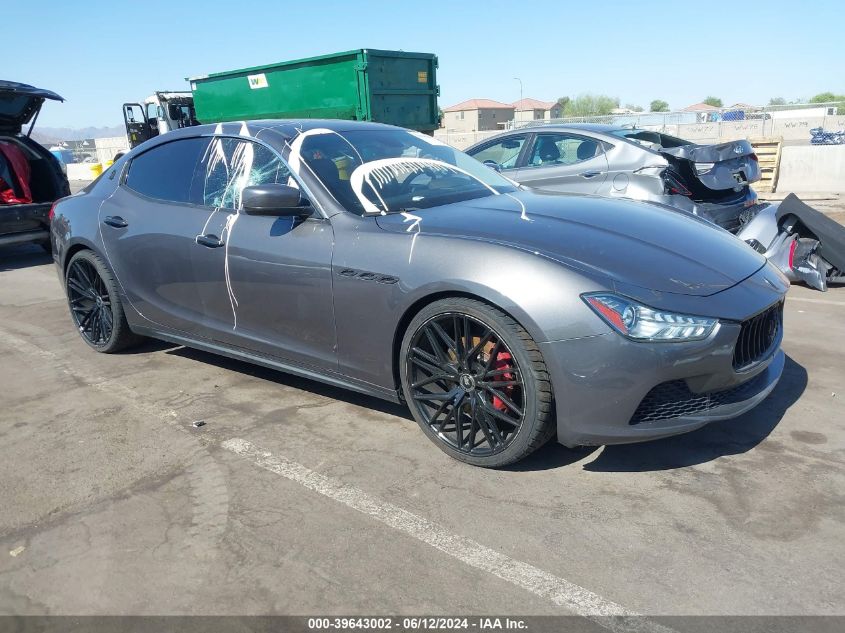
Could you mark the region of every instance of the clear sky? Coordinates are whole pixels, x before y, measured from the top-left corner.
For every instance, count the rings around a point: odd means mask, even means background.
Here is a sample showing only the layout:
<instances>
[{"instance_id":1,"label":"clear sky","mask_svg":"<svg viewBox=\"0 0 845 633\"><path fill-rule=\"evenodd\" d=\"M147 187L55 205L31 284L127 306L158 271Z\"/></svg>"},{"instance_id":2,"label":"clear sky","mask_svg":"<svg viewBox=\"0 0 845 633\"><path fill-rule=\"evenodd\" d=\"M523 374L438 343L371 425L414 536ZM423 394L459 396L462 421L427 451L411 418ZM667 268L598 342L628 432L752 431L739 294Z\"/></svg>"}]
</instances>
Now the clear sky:
<instances>
[{"instance_id":1,"label":"clear sky","mask_svg":"<svg viewBox=\"0 0 845 633\"><path fill-rule=\"evenodd\" d=\"M357 1L143 0L38 0L4 3L1 78L28 83L59 92L67 102L45 105L38 125L76 127L114 125L121 122L120 104L141 99L158 89L187 90L184 77L358 48L377 48L436 53L439 58L440 107L480 96L512 103L521 95L516 77L523 79L524 95L546 100L588 92L608 94L645 107L656 97L679 109L713 94L726 102L767 103L770 97L805 98L826 90L845 94L845 0L823 0L744 2L632 1L524 2L491 0Z\"/></svg>"}]
</instances>

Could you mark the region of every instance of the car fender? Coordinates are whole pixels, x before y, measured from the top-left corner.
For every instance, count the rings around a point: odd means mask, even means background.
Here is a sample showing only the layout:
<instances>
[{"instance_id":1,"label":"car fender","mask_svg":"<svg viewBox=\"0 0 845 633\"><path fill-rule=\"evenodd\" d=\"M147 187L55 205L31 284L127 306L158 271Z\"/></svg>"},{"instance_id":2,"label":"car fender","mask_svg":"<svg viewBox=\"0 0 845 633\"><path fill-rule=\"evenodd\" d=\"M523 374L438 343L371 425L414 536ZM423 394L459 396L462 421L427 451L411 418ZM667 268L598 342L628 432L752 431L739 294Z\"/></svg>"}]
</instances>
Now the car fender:
<instances>
[{"instance_id":1,"label":"car fender","mask_svg":"<svg viewBox=\"0 0 845 633\"><path fill-rule=\"evenodd\" d=\"M333 218L333 222L351 225L336 228L337 241L332 266L339 370L343 373L382 387L396 387L394 372L395 341L401 338L408 323L423 305L449 295L475 297L503 310L523 326L536 342L568 339L607 333L609 327L589 309L578 296L584 292L609 289L608 283L573 270L539 253L475 238L419 233L391 233L380 230L373 219L347 215Z\"/></svg>"}]
</instances>

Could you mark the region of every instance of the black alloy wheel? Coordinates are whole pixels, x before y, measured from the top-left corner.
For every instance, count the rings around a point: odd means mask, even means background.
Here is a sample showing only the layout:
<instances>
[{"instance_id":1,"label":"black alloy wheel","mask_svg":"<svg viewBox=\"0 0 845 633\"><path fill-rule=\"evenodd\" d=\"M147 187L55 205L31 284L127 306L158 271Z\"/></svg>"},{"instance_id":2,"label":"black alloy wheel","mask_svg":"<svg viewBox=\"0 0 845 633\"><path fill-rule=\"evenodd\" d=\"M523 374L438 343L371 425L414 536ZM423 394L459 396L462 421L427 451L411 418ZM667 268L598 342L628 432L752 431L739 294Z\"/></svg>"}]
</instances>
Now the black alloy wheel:
<instances>
[{"instance_id":1,"label":"black alloy wheel","mask_svg":"<svg viewBox=\"0 0 845 633\"><path fill-rule=\"evenodd\" d=\"M430 438L449 454L462 461L485 466L501 466L526 456L550 437L550 410L551 392L546 371L538 352L529 355L526 347L537 347L523 329L504 314L480 302L459 298L445 303L469 303L464 309L454 309L454 305L412 322L403 346L402 384L405 397L416 420Z\"/></svg>"},{"instance_id":2,"label":"black alloy wheel","mask_svg":"<svg viewBox=\"0 0 845 633\"><path fill-rule=\"evenodd\" d=\"M80 333L87 342L94 346L105 346L111 338L113 327L113 315L109 295L104 283L90 261L83 259L77 259L68 267L67 278L68 299L73 318Z\"/></svg>"},{"instance_id":3,"label":"black alloy wheel","mask_svg":"<svg viewBox=\"0 0 845 633\"><path fill-rule=\"evenodd\" d=\"M87 344L98 351L108 353L118 351L136 342L141 338L130 331L117 290L117 286L110 271L101 258L91 251L83 250L74 255L68 265L65 280L66 293L72 318L79 333Z\"/></svg>"}]
</instances>

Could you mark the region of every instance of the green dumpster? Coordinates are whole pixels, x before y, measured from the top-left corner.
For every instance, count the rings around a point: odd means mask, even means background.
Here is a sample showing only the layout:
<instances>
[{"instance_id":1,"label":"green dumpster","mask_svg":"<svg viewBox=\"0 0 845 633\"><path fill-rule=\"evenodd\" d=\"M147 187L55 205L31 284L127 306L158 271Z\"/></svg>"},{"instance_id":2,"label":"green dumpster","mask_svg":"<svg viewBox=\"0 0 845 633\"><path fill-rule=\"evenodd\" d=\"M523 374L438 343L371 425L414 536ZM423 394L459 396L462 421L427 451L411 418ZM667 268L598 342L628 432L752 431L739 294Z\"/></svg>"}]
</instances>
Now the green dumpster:
<instances>
[{"instance_id":1,"label":"green dumpster","mask_svg":"<svg viewBox=\"0 0 845 633\"><path fill-rule=\"evenodd\" d=\"M269 118L324 118L383 122L429 133L439 127L437 99L439 91L436 81L437 58L434 54L362 49L189 78L198 120L203 123Z\"/></svg>"}]
</instances>

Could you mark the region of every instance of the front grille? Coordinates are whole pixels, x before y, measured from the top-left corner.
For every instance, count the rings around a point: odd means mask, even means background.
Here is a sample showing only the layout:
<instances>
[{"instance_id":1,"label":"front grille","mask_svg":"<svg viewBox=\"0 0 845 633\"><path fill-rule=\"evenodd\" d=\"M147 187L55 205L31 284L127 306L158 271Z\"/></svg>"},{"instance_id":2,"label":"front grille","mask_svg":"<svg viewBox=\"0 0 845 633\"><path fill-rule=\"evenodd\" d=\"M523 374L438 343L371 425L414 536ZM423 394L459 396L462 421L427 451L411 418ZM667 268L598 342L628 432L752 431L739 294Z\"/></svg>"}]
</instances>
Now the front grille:
<instances>
[{"instance_id":1,"label":"front grille","mask_svg":"<svg viewBox=\"0 0 845 633\"><path fill-rule=\"evenodd\" d=\"M764 371L750 380L729 389L696 394L691 391L684 380L676 380L662 383L653 388L643 399L629 422L632 425L660 420L664 420L705 413L715 407L747 400L764 388L768 372Z\"/></svg>"},{"instance_id":2,"label":"front grille","mask_svg":"<svg viewBox=\"0 0 845 633\"><path fill-rule=\"evenodd\" d=\"M734 349L733 364L734 369L739 370L746 369L766 356L777 339L782 324L783 302L779 302L761 313L741 323L741 330Z\"/></svg>"}]
</instances>

